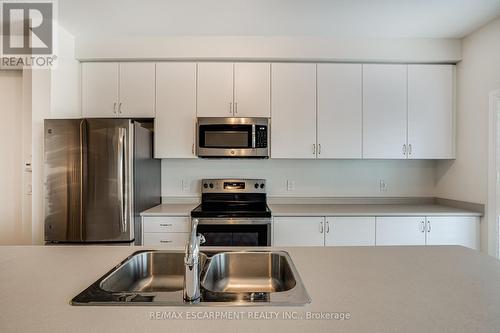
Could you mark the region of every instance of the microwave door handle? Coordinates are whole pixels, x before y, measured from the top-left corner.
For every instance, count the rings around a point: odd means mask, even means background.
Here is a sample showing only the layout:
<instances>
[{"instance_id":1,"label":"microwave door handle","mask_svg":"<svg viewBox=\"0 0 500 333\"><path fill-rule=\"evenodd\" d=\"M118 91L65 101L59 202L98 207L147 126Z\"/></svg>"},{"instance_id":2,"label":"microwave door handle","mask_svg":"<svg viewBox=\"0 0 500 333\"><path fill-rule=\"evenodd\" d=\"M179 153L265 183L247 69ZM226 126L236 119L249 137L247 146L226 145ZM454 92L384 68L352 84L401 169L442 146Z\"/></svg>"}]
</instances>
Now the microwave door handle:
<instances>
[{"instance_id":1,"label":"microwave door handle","mask_svg":"<svg viewBox=\"0 0 500 333\"><path fill-rule=\"evenodd\" d=\"M252 148L256 148L256 127L254 123L252 126Z\"/></svg>"}]
</instances>

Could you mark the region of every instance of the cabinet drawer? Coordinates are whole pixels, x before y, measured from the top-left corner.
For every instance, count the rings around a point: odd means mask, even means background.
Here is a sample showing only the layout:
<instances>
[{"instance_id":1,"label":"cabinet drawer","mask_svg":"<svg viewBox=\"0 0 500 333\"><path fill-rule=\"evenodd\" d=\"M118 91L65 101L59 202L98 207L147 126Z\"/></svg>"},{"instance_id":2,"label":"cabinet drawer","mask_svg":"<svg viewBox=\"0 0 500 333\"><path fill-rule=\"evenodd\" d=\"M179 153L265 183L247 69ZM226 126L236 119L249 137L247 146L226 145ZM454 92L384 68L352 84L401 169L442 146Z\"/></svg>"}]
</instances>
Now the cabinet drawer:
<instances>
[{"instance_id":1,"label":"cabinet drawer","mask_svg":"<svg viewBox=\"0 0 500 333\"><path fill-rule=\"evenodd\" d=\"M189 217L182 217L184 216L176 217L170 217L159 216L155 217L143 217L143 232L146 233L153 232L151 233L160 232L190 232L190 221Z\"/></svg>"},{"instance_id":2,"label":"cabinet drawer","mask_svg":"<svg viewBox=\"0 0 500 333\"><path fill-rule=\"evenodd\" d=\"M180 247L185 246L187 241L189 237L189 233L159 233L144 233L143 241L143 245L150 246L156 246L160 245L163 246Z\"/></svg>"}]
</instances>

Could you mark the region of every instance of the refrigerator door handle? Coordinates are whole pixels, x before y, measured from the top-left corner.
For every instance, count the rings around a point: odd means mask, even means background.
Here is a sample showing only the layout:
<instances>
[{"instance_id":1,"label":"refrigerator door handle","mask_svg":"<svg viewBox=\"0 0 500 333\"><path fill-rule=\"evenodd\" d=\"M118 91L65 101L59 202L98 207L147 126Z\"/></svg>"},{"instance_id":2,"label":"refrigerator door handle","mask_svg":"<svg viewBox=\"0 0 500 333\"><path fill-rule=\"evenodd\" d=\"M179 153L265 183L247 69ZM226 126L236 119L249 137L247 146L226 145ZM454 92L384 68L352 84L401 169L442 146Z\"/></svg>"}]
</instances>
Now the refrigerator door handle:
<instances>
[{"instance_id":1,"label":"refrigerator door handle","mask_svg":"<svg viewBox=\"0 0 500 333\"><path fill-rule=\"evenodd\" d=\"M83 228L85 221L85 215L87 191L86 181L87 177L88 159L88 129L86 120L82 119L80 122L80 240L84 240L84 232Z\"/></svg>"},{"instance_id":2,"label":"refrigerator door handle","mask_svg":"<svg viewBox=\"0 0 500 333\"><path fill-rule=\"evenodd\" d=\"M119 128L118 131L119 134L118 139L118 175L119 173L118 181L118 188L120 207L120 225L122 233L126 232L127 228L127 216L126 211L127 203L126 186L127 188L126 179L126 167L125 148L126 133L124 128Z\"/></svg>"}]
</instances>

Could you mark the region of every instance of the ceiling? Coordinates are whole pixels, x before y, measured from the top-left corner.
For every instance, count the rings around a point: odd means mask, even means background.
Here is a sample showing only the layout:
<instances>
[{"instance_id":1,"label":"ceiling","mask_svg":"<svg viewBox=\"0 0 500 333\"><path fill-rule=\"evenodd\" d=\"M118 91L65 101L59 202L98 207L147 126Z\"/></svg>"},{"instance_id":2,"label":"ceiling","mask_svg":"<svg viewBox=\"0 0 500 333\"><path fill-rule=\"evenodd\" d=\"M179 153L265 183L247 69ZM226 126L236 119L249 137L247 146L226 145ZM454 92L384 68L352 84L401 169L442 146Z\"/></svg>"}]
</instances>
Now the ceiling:
<instances>
[{"instance_id":1,"label":"ceiling","mask_svg":"<svg viewBox=\"0 0 500 333\"><path fill-rule=\"evenodd\" d=\"M103 0L59 0L59 20L61 25L78 38L93 38L129 36L315 36L369 38L461 38L496 17L500 15L500 0Z\"/></svg>"}]
</instances>

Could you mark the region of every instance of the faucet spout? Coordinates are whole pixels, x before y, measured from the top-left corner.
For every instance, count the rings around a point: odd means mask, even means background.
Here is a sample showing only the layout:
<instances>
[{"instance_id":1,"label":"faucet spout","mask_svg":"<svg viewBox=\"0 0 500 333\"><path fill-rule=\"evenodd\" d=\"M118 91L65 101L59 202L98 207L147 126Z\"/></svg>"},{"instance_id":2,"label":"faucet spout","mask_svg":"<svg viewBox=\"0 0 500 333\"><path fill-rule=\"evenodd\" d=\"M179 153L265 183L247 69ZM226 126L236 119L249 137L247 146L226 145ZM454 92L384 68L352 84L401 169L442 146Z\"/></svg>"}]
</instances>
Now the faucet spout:
<instances>
[{"instance_id":1,"label":"faucet spout","mask_svg":"<svg viewBox=\"0 0 500 333\"><path fill-rule=\"evenodd\" d=\"M190 302L197 302L200 298L200 267L199 263L200 257L199 253L200 245L205 242L203 235L198 235L197 233L198 219L193 218L192 221L191 234L186 246L184 261L185 266L184 283L184 300Z\"/></svg>"}]
</instances>

